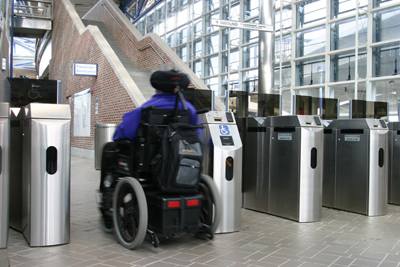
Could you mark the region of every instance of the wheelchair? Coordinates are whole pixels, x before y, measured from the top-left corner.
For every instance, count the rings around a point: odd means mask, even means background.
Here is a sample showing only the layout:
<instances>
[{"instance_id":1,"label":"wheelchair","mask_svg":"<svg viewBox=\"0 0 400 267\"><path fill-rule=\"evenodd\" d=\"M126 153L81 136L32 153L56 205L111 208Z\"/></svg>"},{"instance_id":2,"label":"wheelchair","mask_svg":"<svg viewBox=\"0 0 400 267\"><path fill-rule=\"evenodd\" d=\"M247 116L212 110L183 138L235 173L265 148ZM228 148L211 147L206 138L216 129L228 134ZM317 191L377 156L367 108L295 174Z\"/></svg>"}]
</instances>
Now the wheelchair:
<instances>
[{"instance_id":1,"label":"wheelchair","mask_svg":"<svg viewBox=\"0 0 400 267\"><path fill-rule=\"evenodd\" d=\"M172 238L189 234L201 239L212 239L219 222L222 207L218 191L211 177L201 173L197 193L176 193L164 192L155 184L151 161L160 149L160 139L162 133L168 124L175 122L184 122L189 123L190 113L185 107L184 98L180 89L177 93L177 102L181 101L184 109L178 109L176 104L174 109L158 109L151 106L142 109L142 117L135 142L120 140L105 146L103 152L103 158L106 162L106 167L102 172L104 178L100 190L100 209L101 215L100 224L102 229L108 233L114 232L119 243L127 249L133 249L141 245L147 235L154 247L158 247L160 242L158 236Z\"/></svg>"}]
</instances>

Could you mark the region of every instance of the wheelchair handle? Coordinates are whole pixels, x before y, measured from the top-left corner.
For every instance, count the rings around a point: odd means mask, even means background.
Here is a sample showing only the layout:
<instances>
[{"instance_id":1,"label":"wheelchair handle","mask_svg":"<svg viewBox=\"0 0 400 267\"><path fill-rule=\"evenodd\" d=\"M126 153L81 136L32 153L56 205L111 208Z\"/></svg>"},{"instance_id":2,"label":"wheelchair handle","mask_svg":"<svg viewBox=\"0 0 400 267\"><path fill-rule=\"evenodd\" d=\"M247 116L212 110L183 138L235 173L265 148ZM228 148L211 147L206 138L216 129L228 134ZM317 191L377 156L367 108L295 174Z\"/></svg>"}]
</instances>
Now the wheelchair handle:
<instances>
[{"instance_id":1,"label":"wheelchair handle","mask_svg":"<svg viewBox=\"0 0 400 267\"><path fill-rule=\"evenodd\" d=\"M155 109L155 107L156 106L152 105L150 106L149 106L142 108L142 112L145 112L146 111Z\"/></svg>"}]
</instances>

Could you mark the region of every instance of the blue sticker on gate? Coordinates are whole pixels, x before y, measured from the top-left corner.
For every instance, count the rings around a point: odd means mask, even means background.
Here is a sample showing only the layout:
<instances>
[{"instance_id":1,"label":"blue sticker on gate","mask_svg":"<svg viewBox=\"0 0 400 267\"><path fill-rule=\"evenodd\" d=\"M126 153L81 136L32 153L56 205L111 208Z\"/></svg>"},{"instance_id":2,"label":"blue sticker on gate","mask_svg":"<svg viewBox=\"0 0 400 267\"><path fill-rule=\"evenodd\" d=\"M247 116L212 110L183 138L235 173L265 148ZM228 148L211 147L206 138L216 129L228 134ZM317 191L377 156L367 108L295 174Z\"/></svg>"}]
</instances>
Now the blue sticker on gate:
<instances>
[{"instance_id":1,"label":"blue sticker on gate","mask_svg":"<svg viewBox=\"0 0 400 267\"><path fill-rule=\"evenodd\" d=\"M229 127L226 125L219 125L220 134L223 135L228 135L230 134Z\"/></svg>"}]
</instances>

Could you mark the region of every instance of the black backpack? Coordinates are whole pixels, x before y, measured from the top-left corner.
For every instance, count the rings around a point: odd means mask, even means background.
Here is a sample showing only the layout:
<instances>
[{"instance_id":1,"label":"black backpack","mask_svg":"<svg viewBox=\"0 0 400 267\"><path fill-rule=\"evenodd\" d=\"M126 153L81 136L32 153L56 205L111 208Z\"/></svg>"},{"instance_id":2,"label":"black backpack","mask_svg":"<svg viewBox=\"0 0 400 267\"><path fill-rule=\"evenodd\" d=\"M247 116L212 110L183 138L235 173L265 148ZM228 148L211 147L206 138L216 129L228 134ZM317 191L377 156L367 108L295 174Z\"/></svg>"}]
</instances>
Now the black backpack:
<instances>
[{"instance_id":1,"label":"black backpack","mask_svg":"<svg viewBox=\"0 0 400 267\"><path fill-rule=\"evenodd\" d=\"M151 162L153 174L154 174L153 179L155 182L163 192L176 193L197 193L202 165L203 152L202 151L202 143L198 135L195 127L186 123L181 123L173 123L167 126L162 136L160 153L155 156Z\"/></svg>"}]
</instances>

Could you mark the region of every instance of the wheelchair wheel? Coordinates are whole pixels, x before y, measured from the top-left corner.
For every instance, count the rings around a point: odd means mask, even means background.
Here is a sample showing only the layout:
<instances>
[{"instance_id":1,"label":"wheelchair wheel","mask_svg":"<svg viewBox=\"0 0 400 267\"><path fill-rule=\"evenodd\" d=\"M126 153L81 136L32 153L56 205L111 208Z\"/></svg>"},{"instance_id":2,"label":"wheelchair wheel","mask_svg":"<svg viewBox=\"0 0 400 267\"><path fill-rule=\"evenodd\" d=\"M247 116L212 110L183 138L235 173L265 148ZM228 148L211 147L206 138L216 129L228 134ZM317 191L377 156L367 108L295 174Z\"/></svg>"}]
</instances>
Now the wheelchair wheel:
<instances>
[{"instance_id":1,"label":"wheelchair wheel","mask_svg":"<svg viewBox=\"0 0 400 267\"><path fill-rule=\"evenodd\" d=\"M207 225L211 228L212 234L213 235L217 228L219 223L222 210L222 205L219 194L218 190L213 180L210 176L202 174L201 179L199 185L199 191L202 197L203 205L200 217L200 223Z\"/></svg>"},{"instance_id":2,"label":"wheelchair wheel","mask_svg":"<svg viewBox=\"0 0 400 267\"><path fill-rule=\"evenodd\" d=\"M115 232L119 243L126 248L131 249L141 245L145 237L147 230L148 216L147 203L143 189L139 182L133 178L127 177L120 180L117 184L113 204L113 216Z\"/></svg>"}]
</instances>

